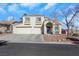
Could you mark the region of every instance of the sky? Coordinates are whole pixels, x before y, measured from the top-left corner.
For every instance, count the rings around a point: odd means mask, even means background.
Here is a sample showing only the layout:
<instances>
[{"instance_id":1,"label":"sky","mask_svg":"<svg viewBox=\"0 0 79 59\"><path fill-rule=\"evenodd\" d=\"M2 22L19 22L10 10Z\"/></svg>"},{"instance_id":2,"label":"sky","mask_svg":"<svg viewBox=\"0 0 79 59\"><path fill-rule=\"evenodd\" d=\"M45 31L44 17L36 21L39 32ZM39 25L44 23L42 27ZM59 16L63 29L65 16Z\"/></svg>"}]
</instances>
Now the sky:
<instances>
[{"instance_id":1,"label":"sky","mask_svg":"<svg viewBox=\"0 0 79 59\"><path fill-rule=\"evenodd\" d=\"M76 6L77 5L78 7L79 4L77 3L0 3L0 20L14 20L19 21L23 14L25 13L29 15L32 14L39 14L49 17L52 21L53 17L52 13L56 11L58 11L62 9L71 8ZM61 19L60 18L60 20L61 20Z\"/></svg>"}]
</instances>

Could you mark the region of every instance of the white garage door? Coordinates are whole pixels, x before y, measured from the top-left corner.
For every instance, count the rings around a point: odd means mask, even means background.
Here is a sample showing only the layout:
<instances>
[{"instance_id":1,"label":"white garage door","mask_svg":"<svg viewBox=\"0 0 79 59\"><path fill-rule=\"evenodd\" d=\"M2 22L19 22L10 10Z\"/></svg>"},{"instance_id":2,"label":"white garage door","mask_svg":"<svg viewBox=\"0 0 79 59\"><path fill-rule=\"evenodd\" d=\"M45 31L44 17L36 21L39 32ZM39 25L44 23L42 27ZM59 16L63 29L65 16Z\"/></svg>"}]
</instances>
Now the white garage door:
<instances>
[{"instance_id":1,"label":"white garage door","mask_svg":"<svg viewBox=\"0 0 79 59\"><path fill-rule=\"evenodd\" d=\"M14 28L13 31L13 33L18 34L41 34L41 29L39 28Z\"/></svg>"}]
</instances>

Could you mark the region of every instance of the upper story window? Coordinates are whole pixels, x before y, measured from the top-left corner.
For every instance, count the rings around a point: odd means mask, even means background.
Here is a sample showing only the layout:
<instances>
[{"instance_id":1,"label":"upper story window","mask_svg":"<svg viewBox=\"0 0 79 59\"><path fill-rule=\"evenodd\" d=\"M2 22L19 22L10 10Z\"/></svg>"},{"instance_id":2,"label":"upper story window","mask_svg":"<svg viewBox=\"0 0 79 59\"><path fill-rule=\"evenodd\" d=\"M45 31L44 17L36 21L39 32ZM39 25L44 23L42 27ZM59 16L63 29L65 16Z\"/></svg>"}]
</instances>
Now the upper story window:
<instances>
[{"instance_id":1,"label":"upper story window","mask_svg":"<svg viewBox=\"0 0 79 59\"><path fill-rule=\"evenodd\" d=\"M26 16L24 24L27 25L31 24L30 23L30 18L27 18Z\"/></svg>"},{"instance_id":2,"label":"upper story window","mask_svg":"<svg viewBox=\"0 0 79 59\"><path fill-rule=\"evenodd\" d=\"M41 17L37 17L36 19L36 23L37 25L41 25Z\"/></svg>"},{"instance_id":3,"label":"upper story window","mask_svg":"<svg viewBox=\"0 0 79 59\"><path fill-rule=\"evenodd\" d=\"M41 17L37 17L37 21L36 19L37 22L41 22Z\"/></svg>"},{"instance_id":4,"label":"upper story window","mask_svg":"<svg viewBox=\"0 0 79 59\"><path fill-rule=\"evenodd\" d=\"M46 22L48 19L47 17L44 18Z\"/></svg>"}]
</instances>

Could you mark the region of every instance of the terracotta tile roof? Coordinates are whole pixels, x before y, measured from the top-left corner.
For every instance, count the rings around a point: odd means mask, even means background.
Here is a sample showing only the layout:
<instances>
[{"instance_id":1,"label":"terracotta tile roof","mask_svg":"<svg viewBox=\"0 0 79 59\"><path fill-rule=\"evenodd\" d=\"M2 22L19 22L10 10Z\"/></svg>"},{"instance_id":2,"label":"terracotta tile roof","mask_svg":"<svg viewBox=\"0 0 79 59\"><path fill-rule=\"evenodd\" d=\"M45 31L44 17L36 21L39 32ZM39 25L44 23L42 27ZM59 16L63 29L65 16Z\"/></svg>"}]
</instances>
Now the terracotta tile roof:
<instances>
[{"instance_id":1,"label":"terracotta tile roof","mask_svg":"<svg viewBox=\"0 0 79 59\"><path fill-rule=\"evenodd\" d=\"M27 16L45 16L41 14L31 14L29 15L24 15Z\"/></svg>"},{"instance_id":2,"label":"terracotta tile roof","mask_svg":"<svg viewBox=\"0 0 79 59\"><path fill-rule=\"evenodd\" d=\"M15 23L15 21L0 21L0 24L11 24Z\"/></svg>"},{"instance_id":3,"label":"terracotta tile roof","mask_svg":"<svg viewBox=\"0 0 79 59\"><path fill-rule=\"evenodd\" d=\"M57 25L61 25L57 19L54 19L53 22L54 23Z\"/></svg>"},{"instance_id":4,"label":"terracotta tile roof","mask_svg":"<svg viewBox=\"0 0 79 59\"><path fill-rule=\"evenodd\" d=\"M43 16L45 15L37 14L33 14L31 15L29 16Z\"/></svg>"}]
</instances>

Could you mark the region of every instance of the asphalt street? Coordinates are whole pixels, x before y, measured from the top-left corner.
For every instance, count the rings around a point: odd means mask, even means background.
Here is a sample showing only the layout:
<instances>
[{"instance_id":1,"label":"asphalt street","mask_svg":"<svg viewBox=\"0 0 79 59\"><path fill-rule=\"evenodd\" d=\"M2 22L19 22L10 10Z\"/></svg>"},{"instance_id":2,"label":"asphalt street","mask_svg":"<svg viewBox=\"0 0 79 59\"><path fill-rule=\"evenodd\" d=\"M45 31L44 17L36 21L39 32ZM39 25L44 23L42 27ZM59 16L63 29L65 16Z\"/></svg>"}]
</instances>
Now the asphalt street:
<instances>
[{"instance_id":1,"label":"asphalt street","mask_svg":"<svg viewBox=\"0 0 79 59\"><path fill-rule=\"evenodd\" d=\"M75 45L61 44L44 44L30 43L9 43L5 45L0 45L0 56L79 56L79 45Z\"/></svg>"}]
</instances>

